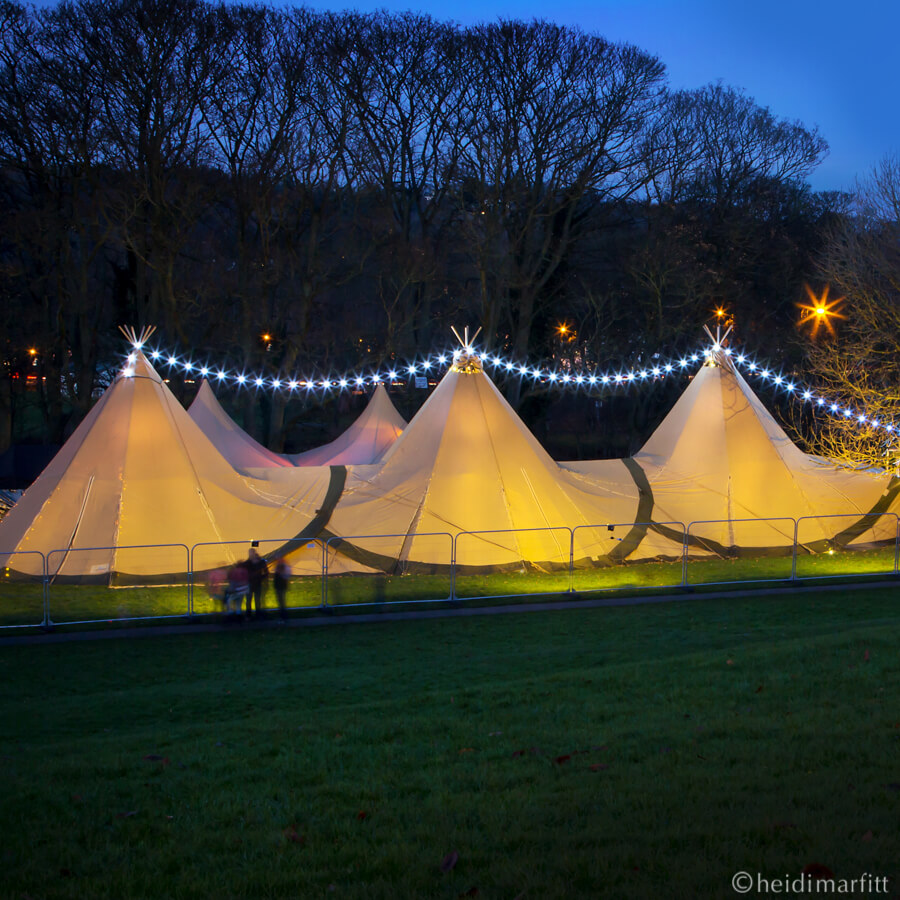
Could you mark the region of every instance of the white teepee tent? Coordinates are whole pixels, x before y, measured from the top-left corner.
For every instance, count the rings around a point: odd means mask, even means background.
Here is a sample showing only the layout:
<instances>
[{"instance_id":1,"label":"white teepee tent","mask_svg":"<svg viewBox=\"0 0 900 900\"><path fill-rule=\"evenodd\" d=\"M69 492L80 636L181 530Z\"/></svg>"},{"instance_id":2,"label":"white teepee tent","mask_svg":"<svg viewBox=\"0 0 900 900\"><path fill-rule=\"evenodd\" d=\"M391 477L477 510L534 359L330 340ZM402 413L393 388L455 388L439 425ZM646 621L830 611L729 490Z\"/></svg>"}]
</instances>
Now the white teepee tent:
<instances>
[{"instance_id":1,"label":"white teepee tent","mask_svg":"<svg viewBox=\"0 0 900 900\"><path fill-rule=\"evenodd\" d=\"M632 524L641 517L642 495L625 462L611 460L603 474L586 475L565 470L550 458L485 374L475 356L462 355L378 465L349 467L345 489L327 526L327 533L345 540L336 546L338 553L362 565L388 570L443 567L449 564L449 539L428 534L458 535L455 560L461 569L550 568L568 566L571 540L567 528L581 526L575 533L575 559L580 561L679 555L680 546ZM606 523L625 523L611 532Z\"/></svg>"},{"instance_id":2,"label":"white teepee tent","mask_svg":"<svg viewBox=\"0 0 900 900\"><path fill-rule=\"evenodd\" d=\"M258 442L237 425L220 404L208 382L204 379L196 396L188 410L188 414L221 453L237 469L260 468L270 466L290 466L291 464L286 458L270 450Z\"/></svg>"},{"instance_id":3,"label":"white teepee tent","mask_svg":"<svg viewBox=\"0 0 900 900\"><path fill-rule=\"evenodd\" d=\"M300 453L286 455L296 466L340 465L362 465L378 462L404 430L407 423L396 410L383 384L378 384L364 411L351 426L336 439L322 446Z\"/></svg>"},{"instance_id":4,"label":"white teepee tent","mask_svg":"<svg viewBox=\"0 0 900 900\"><path fill-rule=\"evenodd\" d=\"M179 544L189 548L200 542L242 542L230 548L219 548L207 568L246 554L248 540L279 541L317 531L323 508L328 506L332 475L328 469L311 468L296 474L290 486L255 481L236 472L184 410L140 351L135 351L133 366L119 375L49 465L0 524L0 563L33 574L37 558L21 554L34 550L47 554L51 576L119 580L118 576L159 576L185 573L187 566L184 548L150 549L148 545Z\"/></svg>"},{"instance_id":5,"label":"white teepee tent","mask_svg":"<svg viewBox=\"0 0 900 900\"><path fill-rule=\"evenodd\" d=\"M900 485L886 474L842 468L804 453L791 441L723 352L716 352L698 372L675 405L635 457L647 476L653 492L653 519L658 522L670 520L696 524L690 530L693 551L732 552L738 549L789 548L794 538L792 519L802 519L798 532L799 543L812 550L823 550L834 542L893 540L897 522L892 516L878 517L890 505ZM758 525L742 520L767 519Z\"/></svg>"}]
</instances>

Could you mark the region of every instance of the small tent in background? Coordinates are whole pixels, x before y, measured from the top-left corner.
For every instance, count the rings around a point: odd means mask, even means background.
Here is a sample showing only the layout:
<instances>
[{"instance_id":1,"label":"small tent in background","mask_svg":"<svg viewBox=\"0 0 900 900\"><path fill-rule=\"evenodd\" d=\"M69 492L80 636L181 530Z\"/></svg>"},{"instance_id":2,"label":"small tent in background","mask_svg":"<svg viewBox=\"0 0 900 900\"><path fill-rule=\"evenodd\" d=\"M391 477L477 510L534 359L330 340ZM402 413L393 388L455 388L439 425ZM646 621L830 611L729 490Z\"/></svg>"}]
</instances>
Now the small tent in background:
<instances>
[{"instance_id":1,"label":"small tent in background","mask_svg":"<svg viewBox=\"0 0 900 900\"><path fill-rule=\"evenodd\" d=\"M204 379L197 394L188 411L190 417L231 464L237 469L260 468L270 466L290 466L291 464L286 458L270 450L258 442L237 425L220 404L208 382Z\"/></svg>"},{"instance_id":2,"label":"small tent in background","mask_svg":"<svg viewBox=\"0 0 900 900\"><path fill-rule=\"evenodd\" d=\"M383 384L378 384L365 409L355 422L335 440L322 446L297 454L288 454L287 458L298 466L337 465L358 465L378 462L404 430L407 423L396 410Z\"/></svg>"},{"instance_id":3,"label":"small tent in background","mask_svg":"<svg viewBox=\"0 0 900 900\"><path fill-rule=\"evenodd\" d=\"M584 526L575 532L575 558L580 561L679 555L681 546L632 524L641 517L642 495L625 462L611 461L604 474L584 475L566 471L551 459L482 370L476 355L462 355L378 465L349 467L345 489L327 526L327 533L343 540L331 543L338 555L364 566L389 571L436 570L450 565L450 535L457 535L456 561L461 570L551 569L569 566L570 542L569 527ZM626 523L611 533L606 523Z\"/></svg>"},{"instance_id":4,"label":"small tent in background","mask_svg":"<svg viewBox=\"0 0 900 900\"><path fill-rule=\"evenodd\" d=\"M712 355L635 458L647 475L653 494L654 521L698 522L690 530L694 550L723 553L739 548L787 548L794 543L794 525L788 520L802 518L798 531L799 543L817 551L835 542L893 540L897 523L893 516L878 517L887 509L900 485L888 475L838 467L804 453L788 437L735 368L724 350ZM742 522L746 519L766 519L759 523Z\"/></svg>"},{"instance_id":5,"label":"small tent in background","mask_svg":"<svg viewBox=\"0 0 900 900\"><path fill-rule=\"evenodd\" d=\"M45 470L0 523L0 564L35 575L40 558L24 555L34 550L48 554L50 576L122 582L129 576L183 575L187 570L186 549L148 545L235 542L231 547L217 546L207 554L208 564L194 564L195 571L244 557L249 539L276 542L295 537L301 541L326 506L332 476L328 469L311 469L296 474L289 488L252 480L237 473L185 411L140 351L135 351L133 366L118 376Z\"/></svg>"}]
</instances>

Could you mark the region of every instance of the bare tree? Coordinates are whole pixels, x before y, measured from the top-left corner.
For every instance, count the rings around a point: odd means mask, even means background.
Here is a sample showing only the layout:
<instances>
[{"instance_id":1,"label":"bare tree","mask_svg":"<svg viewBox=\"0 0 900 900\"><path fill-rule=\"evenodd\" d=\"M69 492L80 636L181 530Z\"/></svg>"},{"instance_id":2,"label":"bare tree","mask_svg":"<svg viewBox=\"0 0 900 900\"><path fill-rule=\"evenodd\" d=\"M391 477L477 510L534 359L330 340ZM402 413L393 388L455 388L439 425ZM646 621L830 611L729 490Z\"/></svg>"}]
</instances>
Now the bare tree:
<instances>
[{"instance_id":1,"label":"bare tree","mask_svg":"<svg viewBox=\"0 0 900 900\"><path fill-rule=\"evenodd\" d=\"M65 383L69 397L83 414L91 404L100 327L108 327L109 303L104 301L103 255L113 224L109 214L109 193L105 186L105 145L96 121L102 95L102 82L85 50L87 23L78 7L65 6L31 15L7 6L0 57L2 85L0 92L0 142L9 210L5 225L18 262L17 273L26 309L19 306L17 318L35 330L29 341L36 345L39 377L49 435L59 441L63 414L61 388Z\"/></svg>"},{"instance_id":2,"label":"bare tree","mask_svg":"<svg viewBox=\"0 0 900 900\"><path fill-rule=\"evenodd\" d=\"M898 462L897 429L887 433L883 426L889 424L900 430L900 236L900 154L885 157L857 187L851 215L841 217L830 227L818 270L823 283L829 286L831 301L820 301L823 309L841 298L845 298L831 309L846 317L837 321L833 340L823 328L808 344L808 360L823 393L843 409L853 410L850 415L823 415L798 424L798 428L816 452L852 464L884 466L895 470Z\"/></svg>"},{"instance_id":3,"label":"bare tree","mask_svg":"<svg viewBox=\"0 0 900 900\"><path fill-rule=\"evenodd\" d=\"M770 331L794 297L824 208L801 182L825 151L817 132L777 119L740 92L717 84L695 92L664 92L662 63L638 49L544 22L503 22L469 29L416 14L333 13L181 0L77 0L46 11L0 1L0 274L8 370L37 336L47 425L61 420L66 401L86 410L98 375L116 365L112 321L154 322L171 342L225 346L243 365L281 379L358 359L358 354L411 354L432 345L443 316L481 318L488 341L522 357L541 353L573 368L612 358L634 358L706 315L716 297L727 295ZM284 398L245 393L245 424L279 448L287 416ZM0 446L11 437L11 379L0 393ZM561 346L555 326L569 322L578 338Z\"/></svg>"},{"instance_id":4,"label":"bare tree","mask_svg":"<svg viewBox=\"0 0 900 900\"><path fill-rule=\"evenodd\" d=\"M388 323L387 350L395 349L401 334L412 347L429 342L433 324L432 307L435 297L443 293L448 281L446 247L455 219L446 198L454 182L469 123L467 101L474 73L464 52L465 42L458 28L412 12L393 17L383 14L357 20L353 42L357 51L346 56L341 68L355 115L361 126L360 188L373 191L386 215L374 221L373 238L381 252L376 281Z\"/></svg>"},{"instance_id":5,"label":"bare tree","mask_svg":"<svg viewBox=\"0 0 900 900\"><path fill-rule=\"evenodd\" d=\"M360 273L367 251L355 252L357 163L354 149L363 138L341 75L341 63L352 49L350 36L354 29L355 14L315 16L304 10L294 10L285 23L284 48L281 64L299 102L287 124L288 138L283 147L284 188L275 195L277 224L276 271L262 306L278 340L273 361L282 373L292 371L298 359L307 362L315 356L310 347L310 335L327 333L315 319L333 320L339 330L346 330L339 311L328 309L328 301L338 289ZM270 446L278 447L283 439L285 399L276 395L270 408L268 434ZM328 354L320 352L318 363Z\"/></svg>"},{"instance_id":6,"label":"bare tree","mask_svg":"<svg viewBox=\"0 0 900 900\"><path fill-rule=\"evenodd\" d=\"M628 259L628 270L636 285L635 296L660 340L664 333L678 333L704 319L713 307L724 304L737 314L741 329L752 321L758 328L770 328L791 304L799 285L797 271L807 264L807 224L821 216L821 208L802 181L824 156L827 146L816 130L777 117L738 90L718 84L696 90L667 93L654 126L648 129L647 152L641 164L647 174L639 212L641 239Z\"/></svg>"},{"instance_id":7,"label":"bare tree","mask_svg":"<svg viewBox=\"0 0 900 900\"><path fill-rule=\"evenodd\" d=\"M188 312L198 315L189 293L179 289L175 269L191 228L209 203L209 185L196 175L212 161L209 135L202 122L202 103L218 91L225 74L225 42L220 33L221 16L200 0L117 0L111 5L100 0L83 0L81 7L90 24L88 52L93 67L103 78L102 105L97 116L108 146L109 161L120 175L120 219L126 262L124 267L134 314L142 321L156 323L169 334L185 338Z\"/></svg>"},{"instance_id":8,"label":"bare tree","mask_svg":"<svg viewBox=\"0 0 900 900\"><path fill-rule=\"evenodd\" d=\"M597 217L588 213L631 196L638 187L641 175L636 164L642 152L642 125L654 107L663 72L660 62L632 47L612 45L600 38L546 23L505 22L473 30L471 55L480 91L470 119L471 128L466 146L462 194L468 210L467 233L480 275L484 327L489 336L505 333L513 353L524 356L531 348L535 323L553 298L554 279L589 221L597 226Z\"/></svg>"}]
</instances>

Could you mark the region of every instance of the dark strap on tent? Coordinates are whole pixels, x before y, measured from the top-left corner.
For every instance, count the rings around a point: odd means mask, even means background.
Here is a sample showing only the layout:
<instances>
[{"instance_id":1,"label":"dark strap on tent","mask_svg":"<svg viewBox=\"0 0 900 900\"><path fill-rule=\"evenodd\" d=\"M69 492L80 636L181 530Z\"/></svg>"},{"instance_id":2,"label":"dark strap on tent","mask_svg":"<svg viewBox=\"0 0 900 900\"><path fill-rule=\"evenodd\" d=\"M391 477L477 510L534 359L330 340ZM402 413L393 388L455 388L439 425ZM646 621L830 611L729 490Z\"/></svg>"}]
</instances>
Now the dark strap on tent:
<instances>
[{"instance_id":1,"label":"dark strap on tent","mask_svg":"<svg viewBox=\"0 0 900 900\"><path fill-rule=\"evenodd\" d=\"M654 502L652 489L644 471L635 460L628 458L623 461L637 487L639 496L635 522L626 534L609 553L590 562L594 566L613 565L622 562L639 546L650 527ZM319 538L330 542L329 546L342 555L365 566L391 574L439 574L449 572L449 565L412 560L402 561L396 558L365 549L324 529ZM536 571L562 571L566 566L551 562L524 560L504 565L466 566L456 565L458 574L496 573L521 571L522 564ZM681 541L680 533L675 540Z\"/></svg>"},{"instance_id":2,"label":"dark strap on tent","mask_svg":"<svg viewBox=\"0 0 900 900\"><path fill-rule=\"evenodd\" d=\"M807 552L814 553L824 552L831 548L845 546L874 526L879 518L887 512L888 508L900 492L900 478L894 476L889 483L888 488L870 510L842 531L835 534L833 538L806 542L801 545ZM654 523L650 526L654 531L672 540L687 540L688 546L711 552L725 558L752 557L756 556L771 557L791 555L793 551L792 546L750 547L745 548L740 546L728 547L712 539L682 534L667 526ZM828 515L820 517L827 520Z\"/></svg>"},{"instance_id":3,"label":"dark strap on tent","mask_svg":"<svg viewBox=\"0 0 900 900\"><path fill-rule=\"evenodd\" d=\"M293 538L267 556L274 557L285 555L300 548L304 543L322 536L325 528L328 523L341 496L346 483L347 471L345 466L339 465L334 465L330 467L330 481L321 507L311 521Z\"/></svg>"},{"instance_id":4,"label":"dark strap on tent","mask_svg":"<svg viewBox=\"0 0 900 900\"><path fill-rule=\"evenodd\" d=\"M850 543L875 524L871 516L880 516L884 514L900 491L900 478L893 476L885 492L868 513L862 516L859 520L834 536L834 543L839 546Z\"/></svg>"},{"instance_id":5,"label":"dark strap on tent","mask_svg":"<svg viewBox=\"0 0 900 900\"><path fill-rule=\"evenodd\" d=\"M651 524L654 504L654 499L652 489L646 474L638 462L632 458L626 458L622 460L639 492L639 498L635 521L631 528L625 536L605 557L612 563L620 563L633 553L644 539Z\"/></svg>"}]
</instances>

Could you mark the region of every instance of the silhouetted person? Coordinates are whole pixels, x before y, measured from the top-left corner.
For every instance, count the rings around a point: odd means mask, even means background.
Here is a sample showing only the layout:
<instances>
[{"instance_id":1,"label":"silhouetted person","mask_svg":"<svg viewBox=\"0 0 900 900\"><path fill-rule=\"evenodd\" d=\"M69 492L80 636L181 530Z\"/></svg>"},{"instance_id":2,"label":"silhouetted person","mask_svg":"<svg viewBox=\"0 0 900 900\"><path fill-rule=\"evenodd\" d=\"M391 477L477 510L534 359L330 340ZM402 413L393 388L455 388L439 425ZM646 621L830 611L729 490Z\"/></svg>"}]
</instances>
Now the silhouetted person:
<instances>
[{"instance_id":1,"label":"silhouetted person","mask_svg":"<svg viewBox=\"0 0 900 900\"><path fill-rule=\"evenodd\" d=\"M255 548L251 547L248 559L245 564L249 578L249 590L247 606L248 618L251 614L254 601L256 617L263 616L263 599L269 574L267 562L259 556Z\"/></svg>"},{"instance_id":2,"label":"silhouetted person","mask_svg":"<svg viewBox=\"0 0 900 900\"><path fill-rule=\"evenodd\" d=\"M226 614L229 619L236 620L241 617L243 597L248 596L249 584L249 574L245 562L238 562L228 571L228 583L225 595Z\"/></svg>"},{"instance_id":3,"label":"silhouetted person","mask_svg":"<svg viewBox=\"0 0 900 900\"><path fill-rule=\"evenodd\" d=\"M228 575L225 569L219 568L209 572L207 579L208 595L213 601L215 610L224 609L228 584Z\"/></svg>"},{"instance_id":4,"label":"silhouetted person","mask_svg":"<svg viewBox=\"0 0 900 900\"><path fill-rule=\"evenodd\" d=\"M283 623L287 621L286 606L286 593L291 573L291 569L283 557L277 559L273 575L273 585L276 594L279 610L280 621Z\"/></svg>"}]
</instances>

